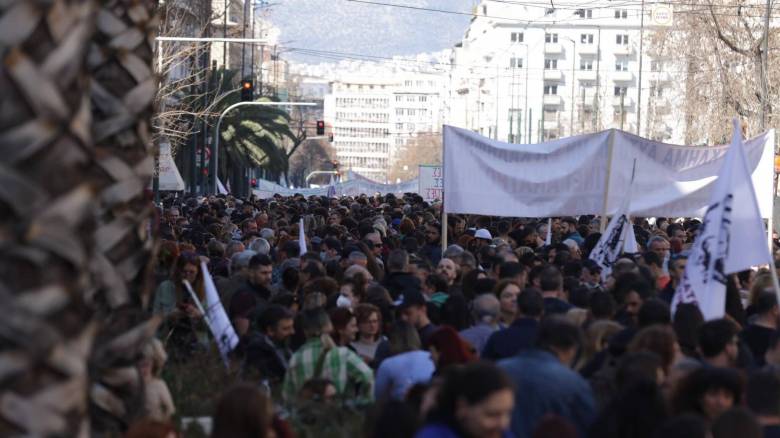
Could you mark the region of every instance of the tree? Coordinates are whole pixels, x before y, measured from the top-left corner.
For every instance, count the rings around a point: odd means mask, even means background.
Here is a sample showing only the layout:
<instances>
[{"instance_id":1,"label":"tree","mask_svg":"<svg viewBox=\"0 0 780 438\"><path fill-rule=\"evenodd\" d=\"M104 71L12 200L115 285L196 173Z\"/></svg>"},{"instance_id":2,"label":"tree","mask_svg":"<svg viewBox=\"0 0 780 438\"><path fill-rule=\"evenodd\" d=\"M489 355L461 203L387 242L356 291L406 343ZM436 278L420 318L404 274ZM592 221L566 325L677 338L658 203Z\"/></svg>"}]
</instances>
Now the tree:
<instances>
[{"instance_id":1,"label":"tree","mask_svg":"<svg viewBox=\"0 0 780 438\"><path fill-rule=\"evenodd\" d=\"M305 177L313 171L320 170L333 170L333 160L335 154L329 142L325 140L310 140L303 142L302 146L295 151L290 158L289 174L290 182L297 187L305 187ZM311 182L321 184L328 184L331 179L327 176L313 177Z\"/></svg>"},{"instance_id":2,"label":"tree","mask_svg":"<svg viewBox=\"0 0 780 438\"><path fill-rule=\"evenodd\" d=\"M442 164L442 138L441 134L435 133L421 133L412 137L404 146L400 147L397 155L388 173L388 179L390 182L410 180L419 177L419 165L424 164Z\"/></svg>"},{"instance_id":3,"label":"tree","mask_svg":"<svg viewBox=\"0 0 780 438\"><path fill-rule=\"evenodd\" d=\"M144 308L149 300L148 275L154 241L147 231L152 208L144 193L152 174L150 119L156 81L152 72L151 34L156 30L153 1L122 0L86 1L23 0L0 4L0 55L0 87L3 91L0 109L0 148L4 152L0 170L0 232L3 248L0 252L0 291L7 314L0 322L3 347L0 377L0 435L59 436L81 437L114 434L138 412L142 389L136 363L140 347L154 332L158 320L148 318Z\"/></svg>"},{"instance_id":4,"label":"tree","mask_svg":"<svg viewBox=\"0 0 780 438\"><path fill-rule=\"evenodd\" d=\"M288 155L283 146L285 141L295 141L296 137L290 128L290 118L287 112L276 106L244 106L232 110L226 114L220 127L220 156L218 162L221 163L219 173L233 182L233 187L240 187L245 184L244 169L255 168L263 168L271 175L271 179L277 179L281 175L286 175L288 168ZM220 113L232 105L240 101L240 96L233 84L236 82L236 72L228 70L221 69L214 73L212 80L214 84L211 88L215 90L210 99L209 113L214 116L208 118L215 123ZM267 97L259 101L271 101Z\"/></svg>"},{"instance_id":5,"label":"tree","mask_svg":"<svg viewBox=\"0 0 780 438\"><path fill-rule=\"evenodd\" d=\"M777 127L778 118L774 117L772 103L780 97L779 89L775 85L780 79L780 61L770 56L766 64L763 48L764 38L768 38L769 46L774 48L778 42L778 28L765 28L764 22L765 6L739 0L711 1L696 0L683 7L675 7L674 28L657 30L650 36L650 51L654 56L668 60L666 71L679 72L683 87L678 91L686 132L685 137L688 144L728 141L731 127L729 120L736 115L742 118L748 124L748 133L757 134L762 128L762 106L766 111L766 128Z\"/></svg>"}]
</instances>

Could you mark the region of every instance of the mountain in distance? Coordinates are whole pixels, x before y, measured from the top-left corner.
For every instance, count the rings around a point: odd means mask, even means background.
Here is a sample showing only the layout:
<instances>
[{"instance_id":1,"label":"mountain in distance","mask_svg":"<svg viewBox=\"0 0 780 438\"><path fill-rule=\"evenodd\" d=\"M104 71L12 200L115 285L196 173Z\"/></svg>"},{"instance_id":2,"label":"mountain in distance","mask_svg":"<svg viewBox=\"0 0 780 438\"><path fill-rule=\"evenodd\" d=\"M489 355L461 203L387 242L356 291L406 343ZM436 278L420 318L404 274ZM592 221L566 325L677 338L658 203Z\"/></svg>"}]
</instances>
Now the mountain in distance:
<instances>
[{"instance_id":1,"label":"mountain in distance","mask_svg":"<svg viewBox=\"0 0 780 438\"><path fill-rule=\"evenodd\" d=\"M460 41L468 26L470 16L354 2L346 0L272 0L267 10L267 17L281 32L279 39L281 46L309 50L388 57L438 51L451 48ZM471 12L477 0L368 0L374 2L462 12ZM341 55L292 51L285 54L285 58L307 63L333 62L345 57Z\"/></svg>"}]
</instances>

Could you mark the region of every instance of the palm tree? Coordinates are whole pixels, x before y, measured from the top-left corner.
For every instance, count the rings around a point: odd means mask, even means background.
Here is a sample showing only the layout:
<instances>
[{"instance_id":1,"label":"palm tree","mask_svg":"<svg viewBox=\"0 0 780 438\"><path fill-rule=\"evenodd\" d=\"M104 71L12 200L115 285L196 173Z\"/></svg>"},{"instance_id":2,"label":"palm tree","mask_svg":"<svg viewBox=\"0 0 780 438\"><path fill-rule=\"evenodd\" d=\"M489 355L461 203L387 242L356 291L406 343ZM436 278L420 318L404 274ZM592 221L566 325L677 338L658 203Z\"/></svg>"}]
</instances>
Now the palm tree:
<instances>
[{"instance_id":1,"label":"palm tree","mask_svg":"<svg viewBox=\"0 0 780 438\"><path fill-rule=\"evenodd\" d=\"M290 128L290 118L288 113L274 106L246 106L232 111L225 116L220 128L220 156L218 161L220 165L219 173L233 182L233 187L240 187L246 183L244 173L247 168L262 168L274 179L286 174L289 168L289 155L283 144L287 142L295 143L296 137ZM220 69L214 73L212 89L216 90L211 98L217 104L211 105L211 112L218 115L226 108L240 101L240 95L235 87L236 71ZM260 101L271 101L266 98L261 98Z\"/></svg>"},{"instance_id":2,"label":"palm tree","mask_svg":"<svg viewBox=\"0 0 780 438\"><path fill-rule=\"evenodd\" d=\"M0 335L3 347L0 357L0 435L61 436L111 436L136 414L142 390L135 364L139 347L154 332L156 321L147 319L143 307L148 300L146 274L153 243L146 225L153 209L143 194L153 170L148 131L154 87L150 34L155 30L154 1L104 0L98 4L88 0L19 0L0 3L0 87L3 91L0 104L0 291L6 315L0 319Z\"/></svg>"}]
</instances>

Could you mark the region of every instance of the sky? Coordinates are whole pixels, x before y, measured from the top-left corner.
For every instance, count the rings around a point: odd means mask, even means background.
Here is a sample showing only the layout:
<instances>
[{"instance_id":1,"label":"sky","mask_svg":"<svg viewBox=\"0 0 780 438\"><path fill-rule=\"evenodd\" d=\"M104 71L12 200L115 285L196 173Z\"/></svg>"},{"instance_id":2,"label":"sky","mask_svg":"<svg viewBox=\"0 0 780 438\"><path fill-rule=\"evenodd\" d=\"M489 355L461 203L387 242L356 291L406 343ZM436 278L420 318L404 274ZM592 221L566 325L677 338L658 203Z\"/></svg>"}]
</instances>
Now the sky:
<instances>
[{"instance_id":1,"label":"sky","mask_svg":"<svg viewBox=\"0 0 780 438\"><path fill-rule=\"evenodd\" d=\"M461 39L468 26L470 16L406 9L397 7L360 3L347 0L271 0L268 14L272 23L281 29L280 44L284 46L314 50L318 53L285 53L285 57L311 63L333 62L334 55L319 53L321 51L389 57L396 55L410 55L425 52L432 52L450 48ZM455 11L469 12L476 0L368 0L376 2Z\"/></svg>"}]
</instances>

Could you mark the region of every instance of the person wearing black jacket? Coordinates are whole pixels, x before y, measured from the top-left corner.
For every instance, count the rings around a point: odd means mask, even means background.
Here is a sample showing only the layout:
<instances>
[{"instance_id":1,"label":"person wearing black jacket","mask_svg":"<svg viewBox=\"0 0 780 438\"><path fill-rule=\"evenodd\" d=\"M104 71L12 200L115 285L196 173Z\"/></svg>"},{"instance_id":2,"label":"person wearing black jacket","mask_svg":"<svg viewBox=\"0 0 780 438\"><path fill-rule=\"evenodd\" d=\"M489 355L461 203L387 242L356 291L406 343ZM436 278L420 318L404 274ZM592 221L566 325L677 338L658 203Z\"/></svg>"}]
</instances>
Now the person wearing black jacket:
<instances>
[{"instance_id":1,"label":"person wearing black jacket","mask_svg":"<svg viewBox=\"0 0 780 438\"><path fill-rule=\"evenodd\" d=\"M293 313L281 305L271 305L260 314L257 321L257 329L249 334L245 339L245 356L242 371L245 378L251 379L266 380L270 383L280 383L284 378L292 352L287 345L287 341L294 333Z\"/></svg>"}]
</instances>

